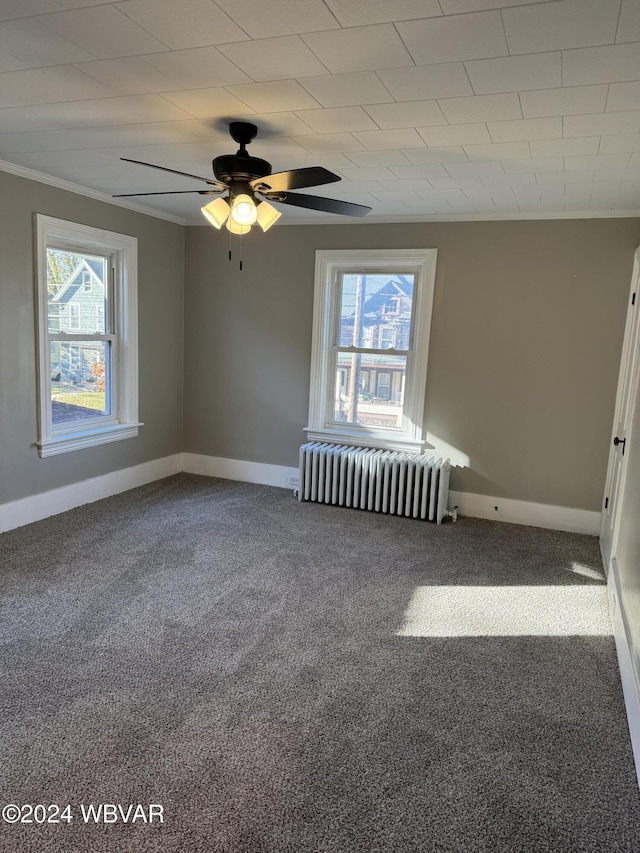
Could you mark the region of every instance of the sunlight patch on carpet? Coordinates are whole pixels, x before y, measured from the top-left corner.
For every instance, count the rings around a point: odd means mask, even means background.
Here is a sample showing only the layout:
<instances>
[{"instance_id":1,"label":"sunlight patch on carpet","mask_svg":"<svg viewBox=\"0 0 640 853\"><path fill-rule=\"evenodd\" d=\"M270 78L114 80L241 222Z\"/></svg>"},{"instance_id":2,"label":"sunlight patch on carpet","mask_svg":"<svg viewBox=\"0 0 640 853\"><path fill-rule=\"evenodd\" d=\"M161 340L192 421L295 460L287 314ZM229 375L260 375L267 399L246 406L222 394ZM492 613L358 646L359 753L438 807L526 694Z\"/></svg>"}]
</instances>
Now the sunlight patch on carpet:
<instances>
[{"instance_id":1,"label":"sunlight patch on carpet","mask_svg":"<svg viewBox=\"0 0 640 853\"><path fill-rule=\"evenodd\" d=\"M611 636L612 632L607 603L607 596L604 586L420 586L416 588L405 614L404 624L396 635L412 637L519 636Z\"/></svg>"}]
</instances>

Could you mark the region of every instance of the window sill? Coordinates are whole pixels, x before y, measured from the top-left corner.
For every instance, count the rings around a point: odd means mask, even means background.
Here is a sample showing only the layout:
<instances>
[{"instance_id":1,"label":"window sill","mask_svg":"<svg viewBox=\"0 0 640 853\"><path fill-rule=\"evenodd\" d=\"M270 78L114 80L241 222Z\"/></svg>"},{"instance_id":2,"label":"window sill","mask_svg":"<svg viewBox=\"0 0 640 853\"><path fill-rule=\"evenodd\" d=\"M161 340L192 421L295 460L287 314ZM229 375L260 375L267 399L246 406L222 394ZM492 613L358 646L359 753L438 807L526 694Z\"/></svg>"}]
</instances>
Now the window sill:
<instances>
[{"instance_id":1,"label":"window sill","mask_svg":"<svg viewBox=\"0 0 640 853\"><path fill-rule=\"evenodd\" d=\"M138 436L138 430L142 423L128 423L111 425L104 427L79 431L53 437L37 443L40 457L43 458L124 439L132 438Z\"/></svg>"},{"instance_id":2,"label":"window sill","mask_svg":"<svg viewBox=\"0 0 640 853\"><path fill-rule=\"evenodd\" d=\"M369 447L379 449L402 452L420 454L431 446L424 440L413 439L409 436L400 434L396 436L364 434L356 431L352 432L328 428L320 430L307 427L305 429L308 441L328 442L359 447Z\"/></svg>"}]
</instances>

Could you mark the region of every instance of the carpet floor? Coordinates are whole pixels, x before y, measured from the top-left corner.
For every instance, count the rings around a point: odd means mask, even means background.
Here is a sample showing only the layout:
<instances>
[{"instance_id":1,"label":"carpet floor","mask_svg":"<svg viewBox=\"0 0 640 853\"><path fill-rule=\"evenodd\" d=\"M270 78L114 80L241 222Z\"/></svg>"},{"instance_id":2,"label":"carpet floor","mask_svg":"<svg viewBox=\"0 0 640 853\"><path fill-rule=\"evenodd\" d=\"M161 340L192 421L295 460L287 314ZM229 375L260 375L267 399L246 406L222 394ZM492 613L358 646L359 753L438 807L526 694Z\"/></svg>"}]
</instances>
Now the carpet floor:
<instances>
[{"instance_id":1,"label":"carpet floor","mask_svg":"<svg viewBox=\"0 0 640 853\"><path fill-rule=\"evenodd\" d=\"M597 541L592 537L471 519L439 525L298 502L285 490L182 474L0 535L0 806L14 804L0 823L0 850L14 853L447 853L637 852L640 848L640 805Z\"/></svg>"}]
</instances>

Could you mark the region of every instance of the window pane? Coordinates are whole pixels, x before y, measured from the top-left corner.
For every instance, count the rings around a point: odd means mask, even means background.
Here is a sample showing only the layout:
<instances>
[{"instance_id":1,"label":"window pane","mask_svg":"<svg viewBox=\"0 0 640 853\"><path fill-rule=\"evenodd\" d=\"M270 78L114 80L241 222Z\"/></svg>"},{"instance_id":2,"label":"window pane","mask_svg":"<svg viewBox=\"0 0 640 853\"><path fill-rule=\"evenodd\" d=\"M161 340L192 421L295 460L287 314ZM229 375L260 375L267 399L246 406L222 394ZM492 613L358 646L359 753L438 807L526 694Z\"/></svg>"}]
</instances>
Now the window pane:
<instances>
[{"instance_id":1,"label":"window pane","mask_svg":"<svg viewBox=\"0 0 640 853\"><path fill-rule=\"evenodd\" d=\"M50 342L51 364L51 380L52 424L56 424L89 419L110 414L109 363L110 343L100 341L76 341Z\"/></svg>"},{"instance_id":2,"label":"window pane","mask_svg":"<svg viewBox=\"0 0 640 853\"><path fill-rule=\"evenodd\" d=\"M47 254L48 326L50 332L79 332L83 334L106 333L105 324L107 291L105 287L107 266L106 258L49 248Z\"/></svg>"},{"instance_id":3,"label":"window pane","mask_svg":"<svg viewBox=\"0 0 640 853\"><path fill-rule=\"evenodd\" d=\"M414 278L412 274L387 273L374 274L343 274L340 302L339 346L347 347L352 345L361 348L407 350L409 346Z\"/></svg>"},{"instance_id":4,"label":"window pane","mask_svg":"<svg viewBox=\"0 0 640 853\"><path fill-rule=\"evenodd\" d=\"M339 352L337 357L336 378L334 393L334 418L336 422L346 422L369 426L401 428L406 370L406 357L402 356L371 354L356 354Z\"/></svg>"}]
</instances>

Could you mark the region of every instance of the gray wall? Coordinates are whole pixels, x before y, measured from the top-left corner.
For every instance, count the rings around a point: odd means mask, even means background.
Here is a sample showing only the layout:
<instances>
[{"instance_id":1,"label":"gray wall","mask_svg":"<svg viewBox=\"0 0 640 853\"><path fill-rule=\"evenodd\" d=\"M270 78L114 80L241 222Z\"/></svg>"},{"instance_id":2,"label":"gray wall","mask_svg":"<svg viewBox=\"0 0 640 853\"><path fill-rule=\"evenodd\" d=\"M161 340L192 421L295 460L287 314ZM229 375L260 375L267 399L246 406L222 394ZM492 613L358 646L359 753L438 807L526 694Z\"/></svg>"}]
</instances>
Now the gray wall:
<instances>
[{"instance_id":1,"label":"gray wall","mask_svg":"<svg viewBox=\"0 0 640 853\"><path fill-rule=\"evenodd\" d=\"M182 440L183 317L184 227L0 171L0 502L13 500L181 451ZM33 216L37 212L138 237L139 243L139 329L140 419L145 423L137 438L40 460L35 443L37 438L36 395L36 350L34 317Z\"/></svg>"},{"instance_id":2,"label":"gray wall","mask_svg":"<svg viewBox=\"0 0 640 853\"><path fill-rule=\"evenodd\" d=\"M187 228L185 294L185 391L184 450L194 453L294 466L307 420L315 249L323 248L384 248L435 247L439 250L426 403L426 428L470 456L470 467L453 472L453 489L597 511L601 505L633 253L640 240L640 223L633 219L608 219L327 226L277 226L267 234L253 233L244 240L244 272L239 272L237 255L228 263L228 235L207 227Z\"/></svg>"}]
</instances>

